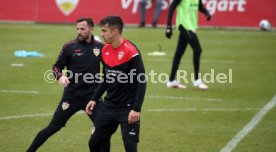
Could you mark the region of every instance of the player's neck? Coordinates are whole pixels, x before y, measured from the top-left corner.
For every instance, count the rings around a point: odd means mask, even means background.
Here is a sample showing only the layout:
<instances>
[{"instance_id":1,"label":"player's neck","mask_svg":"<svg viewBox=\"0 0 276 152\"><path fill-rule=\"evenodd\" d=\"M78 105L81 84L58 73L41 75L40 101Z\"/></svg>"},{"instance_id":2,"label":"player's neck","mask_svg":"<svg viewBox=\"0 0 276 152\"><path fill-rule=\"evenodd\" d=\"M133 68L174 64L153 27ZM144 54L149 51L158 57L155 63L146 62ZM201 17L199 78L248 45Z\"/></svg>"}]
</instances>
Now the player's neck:
<instances>
[{"instance_id":1,"label":"player's neck","mask_svg":"<svg viewBox=\"0 0 276 152\"><path fill-rule=\"evenodd\" d=\"M91 34L86 40L86 43L90 43L92 39L92 38Z\"/></svg>"}]
</instances>

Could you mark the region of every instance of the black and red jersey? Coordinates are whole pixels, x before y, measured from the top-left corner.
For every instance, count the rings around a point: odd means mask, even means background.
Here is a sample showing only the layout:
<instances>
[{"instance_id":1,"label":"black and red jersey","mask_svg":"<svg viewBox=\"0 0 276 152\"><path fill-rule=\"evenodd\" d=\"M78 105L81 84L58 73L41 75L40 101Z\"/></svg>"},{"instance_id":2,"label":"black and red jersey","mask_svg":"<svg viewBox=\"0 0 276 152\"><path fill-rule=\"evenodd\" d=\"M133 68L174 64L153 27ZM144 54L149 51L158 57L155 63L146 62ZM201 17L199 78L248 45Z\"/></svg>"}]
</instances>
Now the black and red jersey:
<instances>
[{"instance_id":1,"label":"black and red jersey","mask_svg":"<svg viewBox=\"0 0 276 152\"><path fill-rule=\"evenodd\" d=\"M63 97L67 99L78 99L80 98L89 99L94 92L98 85L93 78L96 74L100 73L101 50L103 49L104 44L98 41L94 40L94 38L92 35L92 41L89 43L76 40L71 41L65 44L62 49L55 64L53 66L53 71L56 76L57 80L62 76L62 71L66 66L67 72L67 76L69 79L70 83L65 89L64 87L64 92Z\"/></svg>"},{"instance_id":2,"label":"black and red jersey","mask_svg":"<svg viewBox=\"0 0 276 152\"><path fill-rule=\"evenodd\" d=\"M108 106L116 108L117 107L129 107L138 112L140 111L144 99L146 87L146 80L145 71L140 52L136 46L128 40L124 39L123 43L117 48L112 48L112 44L105 45L102 51L103 73L104 81L99 86L92 98L92 100L97 101L106 90L107 92L106 96L104 99L104 104Z\"/></svg>"}]
</instances>

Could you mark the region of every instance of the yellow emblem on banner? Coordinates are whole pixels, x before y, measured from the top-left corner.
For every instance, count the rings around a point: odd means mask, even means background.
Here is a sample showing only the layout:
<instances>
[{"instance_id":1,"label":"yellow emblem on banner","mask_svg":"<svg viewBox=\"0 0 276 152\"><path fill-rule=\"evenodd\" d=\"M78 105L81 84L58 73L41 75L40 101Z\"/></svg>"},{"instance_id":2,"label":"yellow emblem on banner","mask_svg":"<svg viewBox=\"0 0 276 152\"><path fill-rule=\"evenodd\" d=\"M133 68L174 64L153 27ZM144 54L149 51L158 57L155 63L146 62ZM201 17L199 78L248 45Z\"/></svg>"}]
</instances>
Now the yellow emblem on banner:
<instances>
[{"instance_id":1,"label":"yellow emblem on banner","mask_svg":"<svg viewBox=\"0 0 276 152\"><path fill-rule=\"evenodd\" d=\"M79 2L79 0L55 0L57 5L59 9L65 16L69 16L75 9L77 6Z\"/></svg>"}]
</instances>

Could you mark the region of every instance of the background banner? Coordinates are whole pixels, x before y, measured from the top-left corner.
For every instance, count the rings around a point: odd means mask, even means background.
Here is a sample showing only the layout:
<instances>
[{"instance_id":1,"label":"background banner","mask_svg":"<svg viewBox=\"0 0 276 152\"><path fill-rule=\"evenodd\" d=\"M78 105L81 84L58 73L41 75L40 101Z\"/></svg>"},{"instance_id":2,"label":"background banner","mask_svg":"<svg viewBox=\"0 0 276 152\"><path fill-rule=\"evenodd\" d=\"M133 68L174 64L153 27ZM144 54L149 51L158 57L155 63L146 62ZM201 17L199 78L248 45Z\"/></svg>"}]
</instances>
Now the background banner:
<instances>
[{"instance_id":1,"label":"background banner","mask_svg":"<svg viewBox=\"0 0 276 152\"><path fill-rule=\"evenodd\" d=\"M77 18L86 16L87 17L91 17L97 24L100 19L108 15L118 15L122 17L126 24L138 24L140 16L139 9L139 0L2 0L0 3L0 20L5 21L24 21L48 23L74 23ZM272 26L275 27L276 23L276 0L202 0L203 3L213 16L211 22L207 22L202 14L200 13L199 22L200 26L229 27L258 27L260 20L265 19L269 20ZM167 17L169 6L172 0L163 0L162 12L159 20L159 24L166 24ZM153 1L147 5L147 16L146 20L149 25L152 21L155 4L155 0L151 0Z\"/></svg>"}]
</instances>

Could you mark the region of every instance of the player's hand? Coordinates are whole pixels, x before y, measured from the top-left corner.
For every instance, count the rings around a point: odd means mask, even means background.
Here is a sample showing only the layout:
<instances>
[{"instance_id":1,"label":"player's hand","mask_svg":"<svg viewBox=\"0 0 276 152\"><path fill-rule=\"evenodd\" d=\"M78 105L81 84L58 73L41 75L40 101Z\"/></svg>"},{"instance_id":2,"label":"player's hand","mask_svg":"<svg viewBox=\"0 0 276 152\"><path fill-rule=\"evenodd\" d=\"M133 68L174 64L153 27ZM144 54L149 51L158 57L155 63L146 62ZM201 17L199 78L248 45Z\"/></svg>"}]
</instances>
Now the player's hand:
<instances>
[{"instance_id":1,"label":"player's hand","mask_svg":"<svg viewBox=\"0 0 276 152\"><path fill-rule=\"evenodd\" d=\"M66 76L61 76L58 81L59 81L59 84L64 87L67 87L68 86L70 82Z\"/></svg>"},{"instance_id":2,"label":"player's hand","mask_svg":"<svg viewBox=\"0 0 276 152\"><path fill-rule=\"evenodd\" d=\"M211 16L209 12L206 16L206 20L209 21L210 21L212 17Z\"/></svg>"},{"instance_id":3,"label":"player's hand","mask_svg":"<svg viewBox=\"0 0 276 152\"><path fill-rule=\"evenodd\" d=\"M92 101L88 101L90 102L88 103L85 110L87 114L92 115L94 107L95 107L96 103L97 102L90 100Z\"/></svg>"},{"instance_id":4,"label":"player's hand","mask_svg":"<svg viewBox=\"0 0 276 152\"><path fill-rule=\"evenodd\" d=\"M133 110L131 110L128 116L128 123L131 124L139 121L140 119L140 112L137 112Z\"/></svg>"},{"instance_id":5,"label":"player's hand","mask_svg":"<svg viewBox=\"0 0 276 152\"><path fill-rule=\"evenodd\" d=\"M172 30L172 26L171 25L167 25L166 32L165 33L166 37L170 39L172 35L173 31Z\"/></svg>"}]
</instances>

